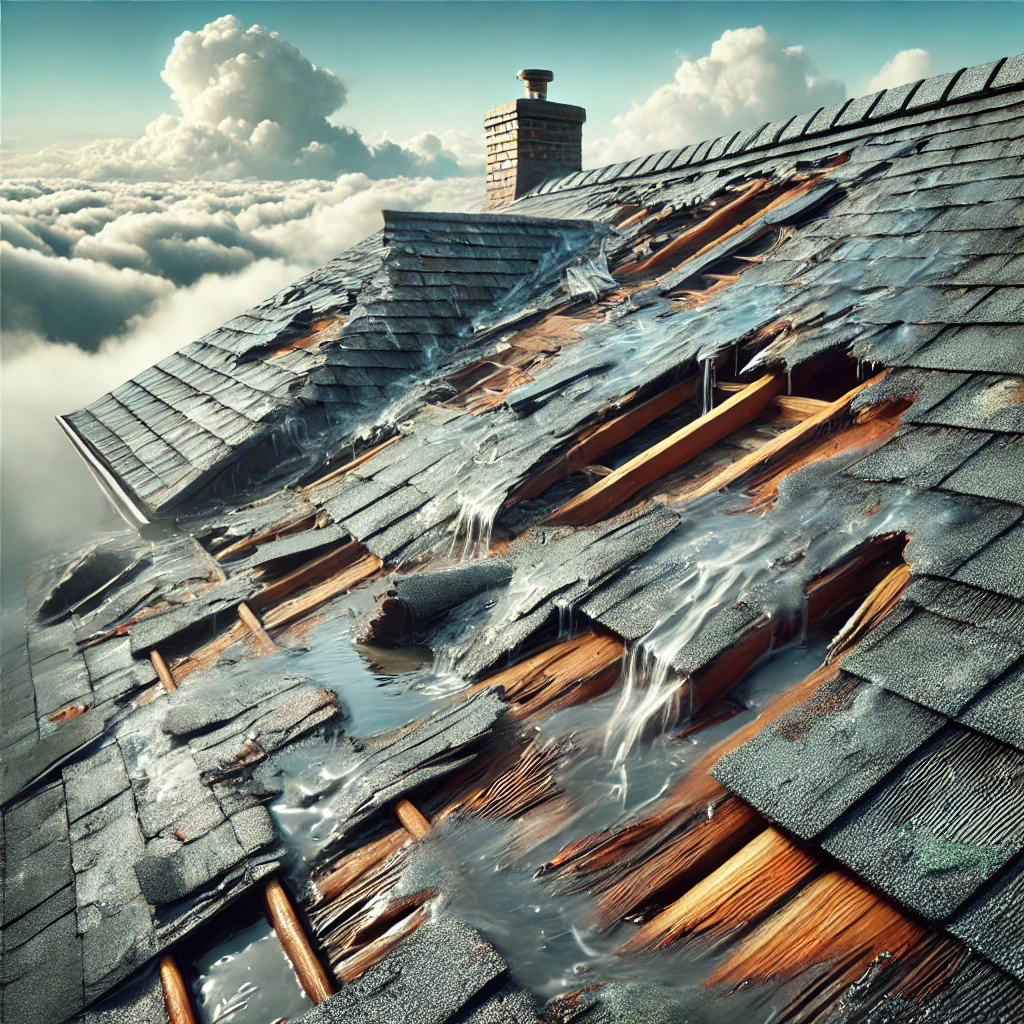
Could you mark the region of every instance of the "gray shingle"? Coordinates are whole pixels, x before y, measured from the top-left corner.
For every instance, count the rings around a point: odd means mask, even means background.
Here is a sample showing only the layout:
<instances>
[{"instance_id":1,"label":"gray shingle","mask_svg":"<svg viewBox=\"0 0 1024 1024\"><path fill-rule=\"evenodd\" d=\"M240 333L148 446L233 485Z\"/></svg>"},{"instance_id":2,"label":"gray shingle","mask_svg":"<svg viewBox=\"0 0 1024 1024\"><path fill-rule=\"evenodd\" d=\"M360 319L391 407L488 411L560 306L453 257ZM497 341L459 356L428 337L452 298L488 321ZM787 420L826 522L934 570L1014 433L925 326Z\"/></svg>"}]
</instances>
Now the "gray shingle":
<instances>
[{"instance_id":1,"label":"gray shingle","mask_svg":"<svg viewBox=\"0 0 1024 1024\"><path fill-rule=\"evenodd\" d=\"M711 774L770 819L801 838L810 839L828 826L943 725L944 718L874 685L842 675L825 683L806 701L761 729L754 737L719 760Z\"/></svg>"},{"instance_id":2,"label":"gray shingle","mask_svg":"<svg viewBox=\"0 0 1024 1024\"><path fill-rule=\"evenodd\" d=\"M970 731L951 726L829 831L821 843L826 850L887 894L931 920L944 920L956 911L1024 846L1024 754Z\"/></svg>"},{"instance_id":3,"label":"gray shingle","mask_svg":"<svg viewBox=\"0 0 1024 1024\"><path fill-rule=\"evenodd\" d=\"M993 632L945 618L924 610L917 610L900 620L891 620L871 633L842 663L846 670L902 696L947 715L955 715L987 684L997 677L1021 655L1020 647Z\"/></svg>"},{"instance_id":4,"label":"gray shingle","mask_svg":"<svg viewBox=\"0 0 1024 1024\"><path fill-rule=\"evenodd\" d=\"M960 713L957 719L972 728L1024 750L1024 663L1018 663L1003 676L982 690Z\"/></svg>"}]
</instances>

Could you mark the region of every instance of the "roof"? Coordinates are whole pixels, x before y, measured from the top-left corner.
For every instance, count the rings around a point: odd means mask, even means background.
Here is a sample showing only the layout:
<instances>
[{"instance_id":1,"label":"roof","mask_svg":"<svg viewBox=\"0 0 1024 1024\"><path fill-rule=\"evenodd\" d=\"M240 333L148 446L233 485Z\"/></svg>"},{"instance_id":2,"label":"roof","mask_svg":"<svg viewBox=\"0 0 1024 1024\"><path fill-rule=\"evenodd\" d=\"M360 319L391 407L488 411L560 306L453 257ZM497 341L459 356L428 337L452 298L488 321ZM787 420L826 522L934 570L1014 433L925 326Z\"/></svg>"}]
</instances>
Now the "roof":
<instances>
[{"instance_id":1,"label":"roof","mask_svg":"<svg viewBox=\"0 0 1024 1024\"><path fill-rule=\"evenodd\" d=\"M536 938L514 909L533 900L560 915L545 927L584 934L594 973L542 1009L552 1019L618 1020L642 1002L649 1020L692 996L741 1013L746 998L767 1000L786 1021L1016 1021L1024 1001L1024 784L1022 578L1024 419L1024 58L1009 58L681 151L549 181L501 214L387 214L385 232L84 411L65 420L139 517L178 516L163 532L113 538L29 579L27 635L4 638L2 685L4 841L4 1019L63 1022L112 992L106 1011L146 1016L155 991L140 969L168 950L187 963L190 940L281 875L340 988L308 1020L445 1020L539 1019L510 930ZM433 664L404 674L395 720L378 707L365 719L338 652L359 661L350 632L382 661L388 646L429 645ZM514 879L503 946L466 893L479 860L492 916ZM637 952L663 948L694 980L667 991ZM315 444L274 450L299 416ZM218 349L184 400L185 362ZM802 678L768 679L804 643ZM467 844L475 829L499 828L500 847ZM215 433L238 412L238 433Z\"/></svg>"}]
</instances>

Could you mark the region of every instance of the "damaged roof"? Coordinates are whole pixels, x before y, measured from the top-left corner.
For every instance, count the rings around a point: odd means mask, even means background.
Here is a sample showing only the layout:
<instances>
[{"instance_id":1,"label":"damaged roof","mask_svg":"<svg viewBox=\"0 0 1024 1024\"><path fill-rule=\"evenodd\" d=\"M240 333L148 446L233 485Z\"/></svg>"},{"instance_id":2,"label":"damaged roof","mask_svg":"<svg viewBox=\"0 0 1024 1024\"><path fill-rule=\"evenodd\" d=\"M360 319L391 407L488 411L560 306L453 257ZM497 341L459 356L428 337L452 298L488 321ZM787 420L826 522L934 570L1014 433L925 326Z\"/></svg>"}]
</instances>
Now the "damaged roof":
<instances>
[{"instance_id":1,"label":"damaged roof","mask_svg":"<svg viewBox=\"0 0 1024 1024\"><path fill-rule=\"evenodd\" d=\"M617 1021L641 1004L648 1020L667 1019L674 996L619 977L643 953L712 954L698 985L732 1015L765 991L782 1021L1018 1021L1024 1009L1024 441L1024 55L934 78L681 150L550 180L500 214L386 213L384 231L62 422L115 505L142 535L114 537L28 579L26 633L4 637L0 698L4 864L2 1019L44 1022L162 1020L195 938L259 894L312 1003L304 1021ZM582 896L615 948L585 980L541 993L522 978L514 956L460 917L458 830L465 821L504 829L492 868L527 875L538 904ZM416 642L433 652L415 683L431 702L396 723L361 731L320 655L354 633L374 651ZM809 635L826 638L821 664L763 704L737 696L775 651L807 648ZM664 750L660 786L585 788L583 769L643 780L636 749ZM269 893L283 878L296 912Z\"/></svg>"}]
</instances>

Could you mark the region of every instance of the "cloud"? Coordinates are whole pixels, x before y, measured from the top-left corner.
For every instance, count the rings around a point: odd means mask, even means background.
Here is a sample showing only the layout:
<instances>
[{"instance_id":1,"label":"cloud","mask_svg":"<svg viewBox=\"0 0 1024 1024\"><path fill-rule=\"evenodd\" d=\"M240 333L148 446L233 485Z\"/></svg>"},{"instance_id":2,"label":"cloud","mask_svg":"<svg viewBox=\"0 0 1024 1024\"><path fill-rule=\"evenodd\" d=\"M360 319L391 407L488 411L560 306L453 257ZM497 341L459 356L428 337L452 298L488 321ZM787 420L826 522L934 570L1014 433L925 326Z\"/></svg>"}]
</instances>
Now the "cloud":
<instances>
[{"instance_id":1,"label":"cloud","mask_svg":"<svg viewBox=\"0 0 1024 1024\"><path fill-rule=\"evenodd\" d=\"M865 92L869 93L895 87L927 77L931 72L931 56L927 50L915 48L898 51L867 83Z\"/></svg>"},{"instance_id":2,"label":"cloud","mask_svg":"<svg viewBox=\"0 0 1024 1024\"><path fill-rule=\"evenodd\" d=\"M68 550L83 543L91 533L117 528L119 522L78 456L55 423L54 417L85 405L137 373L288 284L300 274L302 268L286 261L260 260L232 276L207 275L188 288L170 289L152 304L147 315L134 318L123 335L107 339L92 352L75 344L54 344L31 332L5 332L3 371L0 380L3 456L0 466L0 518L3 524L3 580L9 581L8 600L18 591L24 562L52 550Z\"/></svg>"},{"instance_id":3,"label":"cloud","mask_svg":"<svg viewBox=\"0 0 1024 1024\"><path fill-rule=\"evenodd\" d=\"M87 259L70 259L60 256L49 256L36 250L16 247L5 240L0 243L0 273L4 282L0 295L0 317L5 332L32 332L49 339L74 340L83 349L95 349L104 338L122 329L128 320L148 309L156 299L174 291L174 285L157 277L130 269L119 269ZM5 347L12 342L5 338Z\"/></svg>"},{"instance_id":4,"label":"cloud","mask_svg":"<svg viewBox=\"0 0 1024 1024\"><path fill-rule=\"evenodd\" d=\"M363 173L376 178L404 175L443 177L463 173L457 157L441 136L427 132L419 144L408 148L387 139L369 145L356 130L328 121L346 103L347 89L335 73L313 64L286 38L257 24L246 28L236 16L226 14L196 32L183 32L176 40L161 75L180 113L162 115L150 123L140 139L96 142L77 150L51 150L7 160L14 173L35 173L50 176L74 175L87 179L171 180L200 178L224 181L250 177L270 179L331 178L343 173Z\"/></svg>"},{"instance_id":5,"label":"cloud","mask_svg":"<svg viewBox=\"0 0 1024 1024\"><path fill-rule=\"evenodd\" d=\"M128 330L130 321L149 312L156 301L212 275L228 278L261 261L276 261L306 270L324 262L382 226L381 209L466 209L480 206L483 184L477 179L396 178L376 181L364 174L349 174L332 181L309 179L292 182L109 182L94 184L65 180L11 183L0 190L0 215L3 225L0 259L5 287L0 292L0 322L8 335L29 332L52 342L70 342L91 350Z\"/></svg>"},{"instance_id":6,"label":"cloud","mask_svg":"<svg viewBox=\"0 0 1024 1024\"><path fill-rule=\"evenodd\" d=\"M844 101L846 93L843 83L822 76L800 46L786 46L759 27L726 30L712 45L709 54L694 60L684 59L677 68L673 81L659 87L648 99L612 121L618 133L587 145L588 162L593 165L618 161L703 140Z\"/></svg>"}]
</instances>

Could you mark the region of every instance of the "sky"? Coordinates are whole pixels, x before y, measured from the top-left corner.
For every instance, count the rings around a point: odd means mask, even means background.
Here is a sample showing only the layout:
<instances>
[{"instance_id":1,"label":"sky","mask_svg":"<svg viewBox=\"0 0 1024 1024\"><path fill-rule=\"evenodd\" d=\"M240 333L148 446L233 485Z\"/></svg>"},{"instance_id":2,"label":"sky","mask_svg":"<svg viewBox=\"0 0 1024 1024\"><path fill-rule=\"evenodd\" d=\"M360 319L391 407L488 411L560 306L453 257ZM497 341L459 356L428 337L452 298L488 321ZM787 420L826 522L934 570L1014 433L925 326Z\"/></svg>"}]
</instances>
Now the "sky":
<instances>
[{"instance_id":1,"label":"sky","mask_svg":"<svg viewBox=\"0 0 1024 1024\"><path fill-rule=\"evenodd\" d=\"M846 83L851 94L860 94L879 67L900 49L923 48L931 54L935 72L991 60L1024 43L1024 5L1012 2L774 2L587 2L479 0L475 2L268 2L250 3L28 1L4 3L1 72L5 147L24 149L140 134L147 122L173 108L159 73L174 37L227 14L280 31L314 63L338 73L350 88L343 119L365 135L408 136L425 129L477 132L483 109L519 95L514 71L523 66L551 67L557 75L550 96L588 107L588 132L605 133L616 116L670 78L681 57L705 54L725 29L756 24L809 52L819 68Z\"/></svg>"},{"instance_id":2,"label":"sky","mask_svg":"<svg viewBox=\"0 0 1024 1024\"><path fill-rule=\"evenodd\" d=\"M551 98L587 107L583 165L595 166L671 148L837 103L851 96L1008 55L1024 42L1024 4L973 2L635 2L467 0L463 2L222 2L0 0L0 125L4 173L0 196L0 598L9 603L24 565L49 552L71 549L117 524L77 456L54 422L258 302L380 227L382 209L479 209L483 196L483 112L522 93L514 73L523 66L554 70Z\"/></svg>"}]
</instances>

